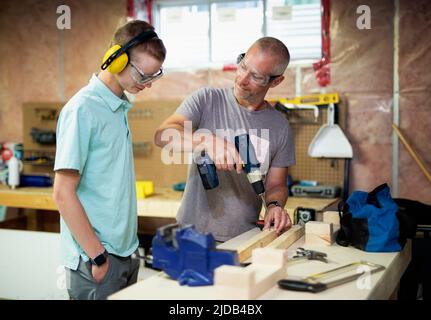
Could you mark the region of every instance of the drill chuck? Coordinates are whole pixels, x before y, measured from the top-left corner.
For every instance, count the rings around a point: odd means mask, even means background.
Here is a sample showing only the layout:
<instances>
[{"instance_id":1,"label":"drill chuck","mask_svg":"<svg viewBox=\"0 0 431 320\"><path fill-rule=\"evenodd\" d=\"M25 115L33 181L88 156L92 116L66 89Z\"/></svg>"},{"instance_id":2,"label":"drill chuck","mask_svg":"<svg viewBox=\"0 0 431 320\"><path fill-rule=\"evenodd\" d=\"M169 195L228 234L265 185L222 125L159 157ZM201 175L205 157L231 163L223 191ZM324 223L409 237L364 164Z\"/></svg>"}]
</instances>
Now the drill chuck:
<instances>
[{"instance_id":1,"label":"drill chuck","mask_svg":"<svg viewBox=\"0 0 431 320\"><path fill-rule=\"evenodd\" d=\"M255 151L251 142L248 134L243 134L235 137L235 146L241 158L245 162L244 166L244 170L251 185L256 194L260 195L264 193L265 189L262 177L260 170L260 164L257 159Z\"/></svg>"},{"instance_id":2,"label":"drill chuck","mask_svg":"<svg viewBox=\"0 0 431 320\"><path fill-rule=\"evenodd\" d=\"M259 169L255 170L253 170L249 173L247 174L247 178L250 183L252 186L255 193L259 195L264 193L265 191L265 189L264 184L262 180L262 176Z\"/></svg>"}]
</instances>

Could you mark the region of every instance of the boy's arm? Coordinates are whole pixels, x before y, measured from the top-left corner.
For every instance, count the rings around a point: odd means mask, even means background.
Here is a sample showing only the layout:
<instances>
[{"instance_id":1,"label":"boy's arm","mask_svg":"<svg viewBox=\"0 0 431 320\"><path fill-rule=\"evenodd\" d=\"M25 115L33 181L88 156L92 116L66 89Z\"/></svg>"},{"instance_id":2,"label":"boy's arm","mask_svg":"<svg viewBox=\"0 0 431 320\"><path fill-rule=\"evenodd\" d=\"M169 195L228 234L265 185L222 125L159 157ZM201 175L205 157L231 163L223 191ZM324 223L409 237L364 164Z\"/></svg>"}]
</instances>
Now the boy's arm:
<instances>
[{"instance_id":1,"label":"boy's arm","mask_svg":"<svg viewBox=\"0 0 431 320\"><path fill-rule=\"evenodd\" d=\"M80 180L80 176L77 170L58 170L55 175L53 197L53 199L57 206L61 215L66 223L73 236L83 249L88 256L93 259L105 250L103 246L94 231L90 223L83 207L76 193L76 190ZM94 264L92 270L93 276L97 282L101 281L105 275L108 269L109 261L98 268Z\"/></svg>"}]
</instances>

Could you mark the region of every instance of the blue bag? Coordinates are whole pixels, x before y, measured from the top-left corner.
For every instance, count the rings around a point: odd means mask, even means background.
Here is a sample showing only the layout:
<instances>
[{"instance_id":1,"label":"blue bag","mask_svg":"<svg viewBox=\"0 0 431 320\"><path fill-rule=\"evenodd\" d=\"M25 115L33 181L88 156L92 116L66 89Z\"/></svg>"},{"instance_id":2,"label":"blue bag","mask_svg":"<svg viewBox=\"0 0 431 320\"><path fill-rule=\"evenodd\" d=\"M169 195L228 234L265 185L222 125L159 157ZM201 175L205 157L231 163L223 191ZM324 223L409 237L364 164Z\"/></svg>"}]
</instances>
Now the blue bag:
<instances>
[{"instance_id":1,"label":"blue bag","mask_svg":"<svg viewBox=\"0 0 431 320\"><path fill-rule=\"evenodd\" d=\"M387 184L382 184L369 193L361 191L356 191L351 194L346 203L339 206L340 222L340 229L337 235L336 242L342 246L346 246L350 245L362 250L370 252L393 252L401 250L403 242L400 238L400 224L397 216L398 212L398 206L392 198Z\"/></svg>"}]
</instances>

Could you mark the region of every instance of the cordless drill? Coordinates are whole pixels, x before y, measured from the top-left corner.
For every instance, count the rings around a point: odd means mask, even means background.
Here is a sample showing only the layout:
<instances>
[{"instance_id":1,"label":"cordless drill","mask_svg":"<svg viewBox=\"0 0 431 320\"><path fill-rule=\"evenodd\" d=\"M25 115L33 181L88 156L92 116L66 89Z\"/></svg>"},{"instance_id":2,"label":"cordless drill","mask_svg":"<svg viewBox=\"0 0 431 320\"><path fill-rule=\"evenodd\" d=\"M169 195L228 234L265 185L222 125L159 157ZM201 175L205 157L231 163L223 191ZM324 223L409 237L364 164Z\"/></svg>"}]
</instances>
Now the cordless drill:
<instances>
[{"instance_id":1,"label":"cordless drill","mask_svg":"<svg viewBox=\"0 0 431 320\"><path fill-rule=\"evenodd\" d=\"M257 159L252 143L248 134L243 134L235 137L235 146L243 162L243 169L246 174L247 178L256 194L260 196L266 209L266 205L264 196L265 190L261 172L260 171L260 164ZM213 189L219 185L219 181L214 162L210 158L203 150L198 158L195 160L197 165L198 171L203 183L204 188L207 190Z\"/></svg>"}]
</instances>

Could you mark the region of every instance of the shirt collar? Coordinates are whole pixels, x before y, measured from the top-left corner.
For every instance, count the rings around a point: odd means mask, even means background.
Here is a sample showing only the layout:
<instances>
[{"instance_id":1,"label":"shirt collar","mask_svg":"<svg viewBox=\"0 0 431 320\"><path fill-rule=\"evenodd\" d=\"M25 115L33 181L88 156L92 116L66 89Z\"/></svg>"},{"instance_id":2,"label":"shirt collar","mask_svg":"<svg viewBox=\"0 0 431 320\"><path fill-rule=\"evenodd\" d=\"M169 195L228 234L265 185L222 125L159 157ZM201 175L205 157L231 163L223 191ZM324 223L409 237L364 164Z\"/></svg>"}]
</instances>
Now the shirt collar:
<instances>
[{"instance_id":1,"label":"shirt collar","mask_svg":"<svg viewBox=\"0 0 431 320\"><path fill-rule=\"evenodd\" d=\"M116 95L98 78L96 74L93 74L89 82L89 86L95 89L96 93L101 97L114 113L122 106L126 109L131 108L131 104L125 94L123 93L121 98Z\"/></svg>"}]
</instances>

